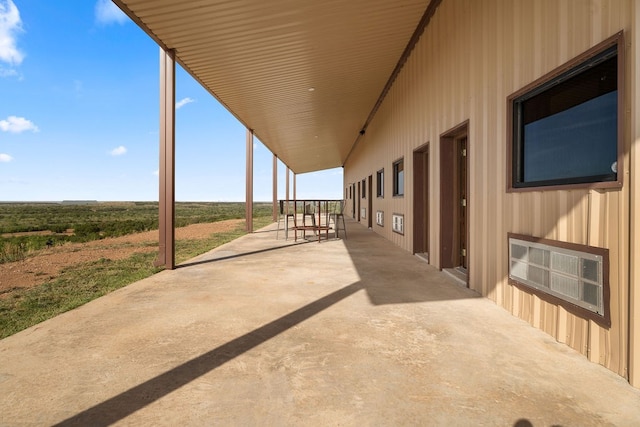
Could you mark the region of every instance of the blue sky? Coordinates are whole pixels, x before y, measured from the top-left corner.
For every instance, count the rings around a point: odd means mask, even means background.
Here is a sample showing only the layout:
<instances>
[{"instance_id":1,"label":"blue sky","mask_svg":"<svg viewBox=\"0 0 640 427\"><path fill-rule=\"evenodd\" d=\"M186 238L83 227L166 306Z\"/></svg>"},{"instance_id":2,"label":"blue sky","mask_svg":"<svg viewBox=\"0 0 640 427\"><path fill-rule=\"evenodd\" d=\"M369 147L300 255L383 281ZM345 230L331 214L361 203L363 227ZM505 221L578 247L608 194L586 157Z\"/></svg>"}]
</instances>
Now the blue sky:
<instances>
[{"instance_id":1,"label":"blue sky","mask_svg":"<svg viewBox=\"0 0 640 427\"><path fill-rule=\"evenodd\" d=\"M159 47L109 0L0 0L0 201L49 201L86 199L106 201L158 199ZM243 201L245 196L245 128L196 82L178 66L176 78L176 201ZM297 198L342 198L342 169L297 175ZM254 150L254 201L272 200L272 154L256 139ZM278 162L278 198L285 198L285 166Z\"/></svg>"}]
</instances>

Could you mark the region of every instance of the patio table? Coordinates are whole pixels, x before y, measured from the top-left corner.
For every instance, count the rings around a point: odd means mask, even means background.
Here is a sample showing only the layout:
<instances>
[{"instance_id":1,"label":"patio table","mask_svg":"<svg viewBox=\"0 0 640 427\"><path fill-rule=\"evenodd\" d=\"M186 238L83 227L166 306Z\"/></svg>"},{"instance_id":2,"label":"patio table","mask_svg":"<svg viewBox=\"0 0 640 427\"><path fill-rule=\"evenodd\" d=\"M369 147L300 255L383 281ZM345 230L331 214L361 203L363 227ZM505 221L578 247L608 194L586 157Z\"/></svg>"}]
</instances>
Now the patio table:
<instances>
[{"instance_id":1,"label":"patio table","mask_svg":"<svg viewBox=\"0 0 640 427\"><path fill-rule=\"evenodd\" d=\"M330 210L335 208L342 200L328 199L299 199L294 201L294 227L295 241L297 241L298 233L299 230L303 232L303 239L305 236L306 231L313 231L318 237L318 242L320 242L322 237L322 232L324 232L326 241L328 238L328 233L330 228L329 219ZM301 203L303 216L302 219L302 225L298 225L297 221L298 207ZM313 215L312 225L308 225L305 218L309 215ZM307 212L307 206L312 207L314 212Z\"/></svg>"}]
</instances>

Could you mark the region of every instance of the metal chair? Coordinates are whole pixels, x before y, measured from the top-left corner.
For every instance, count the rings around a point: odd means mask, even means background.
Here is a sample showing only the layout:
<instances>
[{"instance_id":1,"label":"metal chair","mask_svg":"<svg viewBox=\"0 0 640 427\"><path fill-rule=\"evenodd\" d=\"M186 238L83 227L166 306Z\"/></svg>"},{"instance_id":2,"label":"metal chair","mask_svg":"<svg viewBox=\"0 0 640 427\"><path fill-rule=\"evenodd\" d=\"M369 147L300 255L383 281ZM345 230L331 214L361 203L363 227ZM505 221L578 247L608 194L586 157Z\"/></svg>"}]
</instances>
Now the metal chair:
<instances>
[{"instance_id":1,"label":"metal chair","mask_svg":"<svg viewBox=\"0 0 640 427\"><path fill-rule=\"evenodd\" d=\"M303 225L306 225L305 220L306 222L306 217L311 217L311 221L313 226L317 225L316 224L315 217L315 209L313 205L311 204L305 204L303 216Z\"/></svg>"},{"instance_id":2,"label":"metal chair","mask_svg":"<svg viewBox=\"0 0 640 427\"><path fill-rule=\"evenodd\" d=\"M293 218L294 224L294 230L296 225L296 220L295 216L294 211L291 205L292 202L288 201L280 200L279 203L279 211L278 224L276 238L278 240L281 221L284 221L285 240L288 240L289 222L289 218Z\"/></svg>"},{"instance_id":3,"label":"metal chair","mask_svg":"<svg viewBox=\"0 0 640 427\"><path fill-rule=\"evenodd\" d=\"M302 216L302 223L303 227L307 226L306 222L306 218L309 217L311 218L311 226L315 228L316 224L315 214L316 214L314 205L311 203L306 203L304 206L304 210ZM303 228L302 238L306 238L306 228ZM317 230L314 229L314 235L318 236L317 235Z\"/></svg>"},{"instance_id":4,"label":"metal chair","mask_svg":"<svg viewBox=\"0 0 640 427\"><path fill-rule=\"evenodd\" d=\"M336 238L339 238L340 219L342 222L342 228L344 231L345 239L347 238L346 225L344 215L345 201L341 199L335 207L335 212L329 213L329 222L333 221L335 229L336 234Z\"/></svg>"}]
</instances>

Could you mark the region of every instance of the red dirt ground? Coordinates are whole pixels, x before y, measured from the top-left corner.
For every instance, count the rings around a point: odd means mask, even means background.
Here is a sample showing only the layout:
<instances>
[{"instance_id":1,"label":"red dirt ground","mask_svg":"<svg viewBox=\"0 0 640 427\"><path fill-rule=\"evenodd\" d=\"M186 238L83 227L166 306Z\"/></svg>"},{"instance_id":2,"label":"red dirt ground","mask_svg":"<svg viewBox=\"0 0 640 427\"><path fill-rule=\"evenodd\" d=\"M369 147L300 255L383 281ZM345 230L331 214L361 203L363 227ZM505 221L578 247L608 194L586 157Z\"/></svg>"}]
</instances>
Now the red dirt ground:
<instances>
[{"instance_id":1,"label":"red dirt ground","mask_svg":"<svg viewBox=\"0 0 640 427\"><path fill-rule=\"evenodd\" d=\"M157 251L158 231L153 231L133 234L116 238L110 238L84 243L69 243L38 251L29 255L25 260L8 263L0 264L0 299L12 290L32 287L45 283L55 277L64 269L77 264L98 260L104 258L115 260L126 258L137 252L148 252ZM213 233L235 230L245 220L235 219L211 223L195 224L176 229L176 240L197 239L205 239Z\"/></svg>"}]
</instances>

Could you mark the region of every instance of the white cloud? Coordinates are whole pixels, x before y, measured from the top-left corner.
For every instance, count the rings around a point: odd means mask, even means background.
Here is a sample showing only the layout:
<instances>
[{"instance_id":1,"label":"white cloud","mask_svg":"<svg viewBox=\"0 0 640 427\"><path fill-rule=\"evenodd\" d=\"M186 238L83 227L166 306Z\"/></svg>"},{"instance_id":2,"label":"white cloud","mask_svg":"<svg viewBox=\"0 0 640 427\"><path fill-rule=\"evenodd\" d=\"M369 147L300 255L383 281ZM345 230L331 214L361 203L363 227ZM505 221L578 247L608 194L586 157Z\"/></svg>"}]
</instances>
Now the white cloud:
<instances>
[{"instance_id":1,"label":"white cloud","mask_svg":"<svg viewBox=\"0 0 640 427\"><path fill-rule=\"evenodd\" d=\"M19 12L12 0L0 0L0 60L11 65L19 65L22 61L25 55L16 47L16 33L22 30L22 23Z\"/></svg>"},{"instance_id":2,"label":"white cloud","mask_svg":"<svg viewBox=\"0 0 640 427\"><path fill-rule=\"evenodd\" d=\"M126 147L122 146L119 146L111 151L110 154L113 156L117 156L124 155L127 151Z\"/></svg>"},{"instance_id":3,"label":"white cloud","mask_svg":"<svg viewBox=\"0 0 640 427\"><path fill-rule=\"evenodd\" d=\"M95 5L95 18L98 23L104 25L108 25L113 23L124 24L128 19L127 15L110 0L98 0Z\"/></svg>"},{"instance_id":4,"label":"white cloud","mask_svg":"<svg viewBox=\"0 0 640 427\"><path fill-rule=\"evenodd\" d=\"M22 117L10 116L5 120L0 120L0 130L7 132L16 133L20 133L26 131L38 132L39 130L37 126L29 120Z\"/></svg>"},{"instance_id":5,"label":"white cloud","mask_svg":"<svg viewBox=\"0 0 640 427\"><path fill-rule=\"evenodd\" d=\"M4 153L0 153L0 163L7 163L12 161L13 159L13 157L9 155Z\"/></svg>"},{"instance_id":6,"label":"white cloud","mask_svg":"<svg viewBox=\"0 0 640 427\"><path fill-rule=\"evenodd\" d=\"M159 176L159 168L157 171L156 169L153 173L153 175L158 176Z\"/></svg>"},{"instance_id":7,"label":"white cloud","mask_svg":"<svg viewBox=\"0 0 640 427\"><path fill-rule=\"evenodd\" d=\"M176 103L175 108L178 109L190 103L195 102L195 100L189 97L186 97Z\"/></svg>"},{"instance_id":8,"label":"white cloud","mask_svg":"<svg viewBox=\"0 0 640 427\"><path fill-rule=\"evenodd\" d=\"M18 72L14 69L10 68L9 69L1 67L0 68L0 77L5 77L18 76Z\"/></svg>"}]
</instances>

